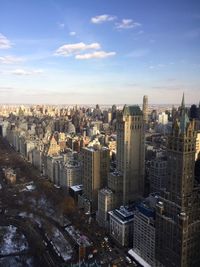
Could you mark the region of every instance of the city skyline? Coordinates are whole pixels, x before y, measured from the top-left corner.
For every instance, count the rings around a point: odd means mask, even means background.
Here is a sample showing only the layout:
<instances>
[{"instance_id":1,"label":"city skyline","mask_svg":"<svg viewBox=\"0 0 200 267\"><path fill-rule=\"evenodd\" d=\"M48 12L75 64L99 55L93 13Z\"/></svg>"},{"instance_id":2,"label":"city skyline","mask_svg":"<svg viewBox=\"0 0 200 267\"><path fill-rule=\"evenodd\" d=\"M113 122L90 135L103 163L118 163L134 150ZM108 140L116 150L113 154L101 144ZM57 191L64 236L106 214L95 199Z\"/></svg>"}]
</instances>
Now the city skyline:
<instances>
[{"instance_id":1,"label":"city skyline","mask_svg":"<svg viewBox=\"0 0 200 267\"><path fill-rule=\"evenodd\" d=\"M77 1L46 1L42 2L36 1L8 1L0 0L0 81L0 103L49 104L92 104L97 102L102 104L119 103L141 103L143 94L149 95L149 104L171 104L179 102L180 95L185 91L187 102L198 104L200 97L199 83L200 57L200 3L194 0L190 1L180 0L163 2L157 1L116 1Z\"/></svg>"}]
</instances>

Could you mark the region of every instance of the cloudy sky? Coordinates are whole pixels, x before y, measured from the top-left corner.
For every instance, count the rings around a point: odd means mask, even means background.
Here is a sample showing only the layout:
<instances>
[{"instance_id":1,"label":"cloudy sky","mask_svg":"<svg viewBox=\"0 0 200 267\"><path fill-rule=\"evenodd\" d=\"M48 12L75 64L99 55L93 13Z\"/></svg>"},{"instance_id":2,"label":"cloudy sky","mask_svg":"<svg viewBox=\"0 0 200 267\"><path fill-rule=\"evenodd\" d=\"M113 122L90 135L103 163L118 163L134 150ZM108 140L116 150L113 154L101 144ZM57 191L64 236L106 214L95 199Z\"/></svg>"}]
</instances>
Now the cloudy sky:
<instances>
[{"instance_id":1,"label":"cloudy sky","mask_svg":"<svg viewBox=\"0 0 200 267\"><path fill-rule=\"evenodd\" d=\"M149 95L149 103L179 103L184 90L187 103L198 103L200 99L200 0L69 0L0 0L0 103L45 103L66 104L70 103L84 104L141 103L143 94Z\"/></svg>"}]
</instances>

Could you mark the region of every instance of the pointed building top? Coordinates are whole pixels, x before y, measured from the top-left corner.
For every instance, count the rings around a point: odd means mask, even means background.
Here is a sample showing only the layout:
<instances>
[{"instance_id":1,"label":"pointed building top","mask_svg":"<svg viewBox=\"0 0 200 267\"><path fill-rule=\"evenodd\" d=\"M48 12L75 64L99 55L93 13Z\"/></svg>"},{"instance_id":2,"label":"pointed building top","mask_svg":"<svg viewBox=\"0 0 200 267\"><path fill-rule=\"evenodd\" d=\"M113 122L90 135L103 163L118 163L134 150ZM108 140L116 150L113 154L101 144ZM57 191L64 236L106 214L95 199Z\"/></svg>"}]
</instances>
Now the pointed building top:
<instances>
[{"instance_id":1,"label":"pointed building top","mask_svg":"<svg viewBox=\"0 0 200 267\"><path fill-rule=\"evenodd\" d=\"M180 119L180 129L182 134L184 134L186 132L188 125L190 121L188 116L185 112L184 115L183 113Z\"/></svg>"},{"instance_id":2,"label":"pointed building top","mask_svg":"<svg viewBox=\"0 0 200 267\"><path fill-rule=\"evenodd\" d=\"M181 105L182 108L185 108L185 100L184 93L183 93Z\"/></svg>"}]
</instances>

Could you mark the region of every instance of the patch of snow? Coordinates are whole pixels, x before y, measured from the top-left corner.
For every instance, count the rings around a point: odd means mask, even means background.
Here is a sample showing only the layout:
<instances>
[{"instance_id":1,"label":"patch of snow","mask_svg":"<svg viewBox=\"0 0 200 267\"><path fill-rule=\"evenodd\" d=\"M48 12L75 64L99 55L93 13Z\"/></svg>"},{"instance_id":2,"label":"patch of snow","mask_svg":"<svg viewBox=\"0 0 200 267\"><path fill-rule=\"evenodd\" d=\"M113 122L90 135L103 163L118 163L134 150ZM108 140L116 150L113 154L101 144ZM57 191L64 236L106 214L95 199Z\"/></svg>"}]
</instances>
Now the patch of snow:
<instances>
[{"instance_id":1,"label":"patch of snow","mask_svg":"<svg viewBox=\"0 0 200 267\"><path fill-rule=\"evenodd\" d=\"M15 253L23 251L29 249L27 241L24 235L23 234L18 232L16 227L11 225L9 226L4 226L0 228L2 233L2 236L0 244L0 255L8 255L12 253Z\"/></svg>"}]
</instances>

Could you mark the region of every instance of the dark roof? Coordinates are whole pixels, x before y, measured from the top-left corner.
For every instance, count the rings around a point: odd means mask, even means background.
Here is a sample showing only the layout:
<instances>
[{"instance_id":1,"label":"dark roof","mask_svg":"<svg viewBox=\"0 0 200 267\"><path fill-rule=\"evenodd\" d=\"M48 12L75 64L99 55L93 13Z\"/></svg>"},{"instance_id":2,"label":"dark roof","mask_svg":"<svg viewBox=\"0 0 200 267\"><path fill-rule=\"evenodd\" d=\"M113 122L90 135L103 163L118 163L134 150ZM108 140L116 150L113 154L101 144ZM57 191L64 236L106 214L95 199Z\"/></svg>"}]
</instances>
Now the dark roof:
<instances>
[{"instance_id":1,"label":"dark roof","mask_svg":"<svg viewBox=\"0 0 200 267\"><path fill-rule=\"evenodd\" d=\"M123 111L123 115L128 116L126 115L135 116L143 115L143 113L139 106L138 105L134 105L130 106L125 105Z\"/></svg>"}]
</instances>

